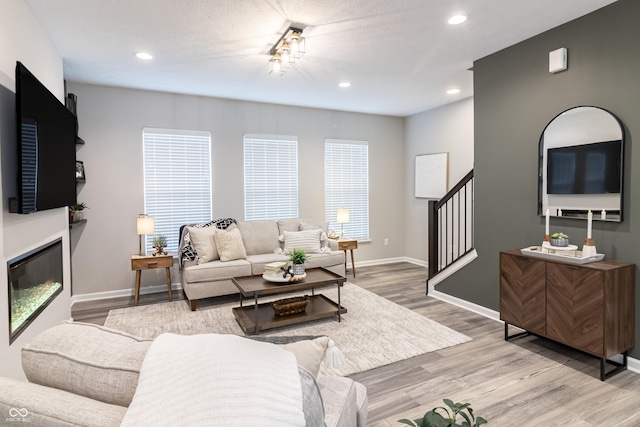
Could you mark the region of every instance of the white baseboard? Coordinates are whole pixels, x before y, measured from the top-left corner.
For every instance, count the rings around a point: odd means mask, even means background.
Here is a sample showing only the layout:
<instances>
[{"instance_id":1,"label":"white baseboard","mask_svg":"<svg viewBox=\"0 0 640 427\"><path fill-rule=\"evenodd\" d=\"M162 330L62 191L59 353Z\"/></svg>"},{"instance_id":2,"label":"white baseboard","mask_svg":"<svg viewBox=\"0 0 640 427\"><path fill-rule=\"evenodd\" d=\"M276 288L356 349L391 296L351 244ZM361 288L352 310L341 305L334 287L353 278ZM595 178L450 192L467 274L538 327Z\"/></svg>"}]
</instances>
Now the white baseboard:
<instances>
[{"instance_id":1,"label":"white baseboard","mask_svg":"<svg viewBox=\"0 0 640 427\"><path fill-rule=\"evenodd\" d=\"M496 321L500 321L499 312L477 304L470 302L448 294L435 290L429 289L428 295L454 305L483 316Z\"/></svg>"},{"instance_id":2,"label":"white baseboard","mask_svg":"<svg viewBox=\"0 0 640 427\"><path fill-rule=\"evenodd\" d=\"M134 295L134 288L109 291L72 295L71 302L72 307L75 303L100 300L105 299L123 297L129 297ZM161 285L145 286L140 288L140 294L143 295L154 293L167 292L167 284ZM172 283L172 292L178 290L182 290L181 283Z\"/></svg>"}]
</instances>

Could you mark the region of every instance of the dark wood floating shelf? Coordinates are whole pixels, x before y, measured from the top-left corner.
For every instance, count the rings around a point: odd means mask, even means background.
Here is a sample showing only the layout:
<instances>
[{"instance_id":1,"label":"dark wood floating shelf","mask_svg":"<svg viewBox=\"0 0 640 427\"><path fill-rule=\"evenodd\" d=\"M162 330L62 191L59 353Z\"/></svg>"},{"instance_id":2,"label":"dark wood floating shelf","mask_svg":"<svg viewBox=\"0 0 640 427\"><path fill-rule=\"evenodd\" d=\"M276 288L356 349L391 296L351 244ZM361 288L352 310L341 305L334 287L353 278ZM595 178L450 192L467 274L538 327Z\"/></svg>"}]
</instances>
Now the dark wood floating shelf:
<instances>
[{"instance_id":1,"label":"dark wood floating shelf","mask_svg":"<svg viewBox=\"0 0 640 427\"><path fill-rule=\"evenodd\" d=\"M85 143L85 141L81 138L77 136L76 139L76 144L79 145L84 145Z\"/></svg>"},{"instance_id":2,"label":"dark wood floating shelf","mask_svg":"<svg viewBox=\"0 0 640 427\"><path fill-rule=\"evenodd\" d=\"M338 304L321 294L317 294L309 297L309 302L304 312L290 315L280 316L276 315L270 303L262 303L258 304L258 321L260 325L260 331L312 321L326 318L338 315ZM255 305L236 307L232 309L235 317L245 334L256 334L255 319L256 314ZM341 314L347 313L347 309L342 306Z\"/></svg>"},{"instance_id":3,"label":"dark wood floating shelf","mask_svg":"<svg viewBox=\"0 0 640 427\"><path fill-rule=\"evenodd\" d=\"M82 220L74 222L69 223L69 228L71 229L79 226L86 223L87 221L87 219L82 219Z\"/></svg>"}]
</instances>

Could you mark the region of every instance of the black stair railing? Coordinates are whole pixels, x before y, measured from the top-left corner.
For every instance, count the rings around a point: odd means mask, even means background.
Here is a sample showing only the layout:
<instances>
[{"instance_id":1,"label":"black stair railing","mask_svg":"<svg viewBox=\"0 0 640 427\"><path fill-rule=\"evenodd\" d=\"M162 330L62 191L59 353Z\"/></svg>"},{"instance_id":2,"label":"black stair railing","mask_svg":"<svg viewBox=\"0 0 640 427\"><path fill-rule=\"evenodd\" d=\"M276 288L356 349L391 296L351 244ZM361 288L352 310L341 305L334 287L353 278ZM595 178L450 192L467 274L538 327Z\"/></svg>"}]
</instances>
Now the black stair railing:
<instances>
[{"instance_id":1,"label":"black stair railing","mask_svg":"<svg viewBox=\"0 0 640 427\"><path fill-rule=\"evenodd\" d=\"M445 195L442 199L429 201L428 214L428 268L427 293L429 280L445 270L474 249L474 243L473 239L474 233L473 226L474 210L473 196L474 175L472 169L468 174Z\"/></svg>"}]
</instances>

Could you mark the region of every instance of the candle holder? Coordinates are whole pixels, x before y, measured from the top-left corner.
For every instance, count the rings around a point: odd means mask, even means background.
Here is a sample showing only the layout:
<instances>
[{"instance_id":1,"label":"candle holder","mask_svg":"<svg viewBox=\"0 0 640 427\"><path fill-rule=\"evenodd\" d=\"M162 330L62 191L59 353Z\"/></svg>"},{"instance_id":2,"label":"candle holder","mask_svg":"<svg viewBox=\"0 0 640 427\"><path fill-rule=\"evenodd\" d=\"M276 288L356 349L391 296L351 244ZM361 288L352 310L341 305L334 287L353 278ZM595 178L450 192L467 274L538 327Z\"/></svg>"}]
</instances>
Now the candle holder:
<instances>
[{"instance_id":1,"label":"candle holder","mask_svg":"<svg viewBox=\"0 0 640 427\"><path fill-rule=\"evenodd\" d=\"M551 238L549 234L545 234L543 238L543 242L550 242L551 240Z\"/></svg>"},{"instance_id":2,"label":"candle holder","mask_svg":"<svg viewBox=\"0 0 640 427\"><path fill-rule=\"evenodd\" d=\"M582 249L582 253L583 257L597 256L597 252L595 244L595 240L592 238L585 238L584 244Z\"/></svg>"}]
</instances>

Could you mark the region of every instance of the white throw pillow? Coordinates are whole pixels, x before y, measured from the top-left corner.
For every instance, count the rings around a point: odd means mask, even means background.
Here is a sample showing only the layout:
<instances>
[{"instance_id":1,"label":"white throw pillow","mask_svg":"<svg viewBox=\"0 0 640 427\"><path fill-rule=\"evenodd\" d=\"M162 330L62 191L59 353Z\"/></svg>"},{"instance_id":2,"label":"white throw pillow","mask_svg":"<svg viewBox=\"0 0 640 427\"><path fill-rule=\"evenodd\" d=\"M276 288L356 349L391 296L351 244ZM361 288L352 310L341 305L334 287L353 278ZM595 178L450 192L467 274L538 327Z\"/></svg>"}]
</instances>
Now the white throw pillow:
<instances>
[{"instance_id":1,"label":"white throw pillow","mask_svg":"<svg viewBox=\"0 0 640 427\"><path fill-rule=\"evenodd\" d=\"M246 259L247 257L246 251L244 247L241 234L239 228L235 228L229 231L217 229L215 231L215 237L216 247L220 257L220 260L224 262L241 259Z\"/></svg>"},{"instance_id":2,"label":"white throw pillow","mask_svg":"<svg viewBox=\"0 0 640 427\"><path fill-rule=\"evenodd\" d=\"M312 229L314 230L309 230L294 232L284 231L284 253L289 254L294 249L301 249L308 253L321 253L321 243L320 238L323 233L321 229Z\"/></svg>"},{"instance_id":3,"label":"white throw pillow","mask_svg":"<svg viewBox=\"0 0 640 427\"><path fill-rule=\"evenodd\" d=\"M299 228L300 231L304 231L311 230L320 229L323 231L320 236L321 247L324 248L328 246L328 237L326 233L328 228L329 223L327 221L324 226L315 225L303 222L301 222Z\"/></svg>"},{"instance_id":4,"label":"white throw pillow","mask_svg":"<svg viewBox=\"0 0 640 427\"><path fill-rule=\"evenodd\" d=\"M215 260L220 259L217 249L214 237L216 228L213 226L208 227L187 227L190 237L191 243L195 250L198 256L197 265Z\"/></svg>"},{"instance_id":5,"label":"white throw pillow","mask_svg":"<svg viewBox=\"0 0 640 427\"><path fill-rule=\"evenodd\" d=\"M327 349L328 347L329 337L325 336L321 336L310 340L305 340L284 344L277 344L284 349L293 352L299 365L303 367L317 377Z\"/></svg>"}]
</instances>

